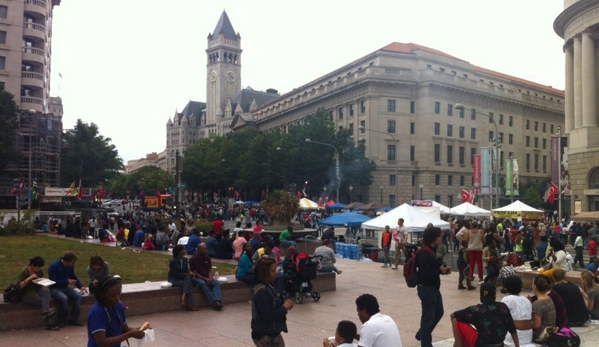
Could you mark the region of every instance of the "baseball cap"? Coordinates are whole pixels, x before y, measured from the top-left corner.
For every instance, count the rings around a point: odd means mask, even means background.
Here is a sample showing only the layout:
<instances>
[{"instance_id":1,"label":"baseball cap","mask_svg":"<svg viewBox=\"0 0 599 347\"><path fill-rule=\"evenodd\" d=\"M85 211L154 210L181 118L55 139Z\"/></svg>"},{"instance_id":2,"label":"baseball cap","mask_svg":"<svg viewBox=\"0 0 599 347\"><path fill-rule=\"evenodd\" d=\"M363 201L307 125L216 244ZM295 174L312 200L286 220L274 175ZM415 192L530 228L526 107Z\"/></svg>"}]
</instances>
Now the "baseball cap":
<instances>
[{"instance_id":1,"label":"baseball cap","mask_svg":"<svg viewBox=\"0 0 599 347\"><path fill-rule=\"evenodd\" d=\"M480 290L480 299L481 303L486 304L490 304L495 302L496 300L496 288L494 284L489 282L486 282L481 285Z\"/></svg>"}]
</instances>

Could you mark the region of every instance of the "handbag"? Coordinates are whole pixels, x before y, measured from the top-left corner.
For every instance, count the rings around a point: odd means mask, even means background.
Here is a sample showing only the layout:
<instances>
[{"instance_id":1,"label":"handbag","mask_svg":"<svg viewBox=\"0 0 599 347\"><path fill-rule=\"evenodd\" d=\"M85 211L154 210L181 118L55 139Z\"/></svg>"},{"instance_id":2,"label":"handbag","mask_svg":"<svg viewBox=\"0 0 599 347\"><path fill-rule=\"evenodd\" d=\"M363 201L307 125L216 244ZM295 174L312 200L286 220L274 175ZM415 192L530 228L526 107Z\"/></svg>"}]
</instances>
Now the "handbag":
<instances>
[{"instance_id":1,"label":"handbag","mask_svg":"<svg viewBox=\"0 0 599 347\"><path fill-rule=\"evenodd\" d=\"M558 328L556 327L549 335L546 341L549 347L578 347L581 343L580 338L575 332L570 329L566 327Z\"/></svg>"},{"instance_id":2,"label":"handbag","mask_svg":"<svg viewBox=\"0 0 599 347\"><path fill-rule=\"evenodd\" d=\"M21 299L20 290L18 286L14 284L10 284L4 291L4 301L6 302L13 303L17 303L21 301Z\"/></svg>"}]
</instances>

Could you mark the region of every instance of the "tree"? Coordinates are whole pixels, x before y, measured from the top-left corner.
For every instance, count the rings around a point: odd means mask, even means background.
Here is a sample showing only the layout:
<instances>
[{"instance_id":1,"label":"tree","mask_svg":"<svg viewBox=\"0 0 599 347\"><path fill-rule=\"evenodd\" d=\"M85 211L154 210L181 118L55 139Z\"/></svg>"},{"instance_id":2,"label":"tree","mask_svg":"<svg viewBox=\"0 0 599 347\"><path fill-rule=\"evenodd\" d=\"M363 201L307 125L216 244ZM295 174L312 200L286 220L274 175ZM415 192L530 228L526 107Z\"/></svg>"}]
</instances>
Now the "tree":
<instances>
[{"instance_id":1,"label":"tree","mask_svg":"<svg viewBox=\"0 0 599 347\"><path fill-rule=\"evenodd\" d=\"M0 172L6 169L7 165L11 162L16 161L20 158L21 154L15 147L15 141L19 125L18 114L18 107L14 100L14 96L10 93L4 90L4 86L0 84Z\"/></svg>"},{"instance_id":2,"label":"tree","mask_svg":"<svg viewBox=\"0 0 599 347\"><path fill-rule=\"evenodd\" d=\"M63 137L63 142L61 150L61 185L68 186L74 181L78 182L80 178L83 182L84 186L93 187L106 183L124 169L123 163L114 144L111 144L111 139L103 136L99 134L98 126L93 123L88 124L79 119L73 129L66 131Z\"/></svg>"},{"instance_id":3,"label":"tree","mask_svg":"<svg viewBox=\"0 0 599 347\"><path fill-rule=\"evenodd\" d=\"M534 186L529 186L531 187L527 188L524 194L523 198L523 202L528 205L534 208L538 208L543 205L543 200L541 195L538 191Z\"/></svg>"},{"instance_id":4,"label":"tree","mask_svg":"<svg viewBox=\"0 0 599 347\"><path fill-rule=\"evenodd\" d=\"M174 186L174 177L158 167L150 166L146 166L130 174L118 174L109 182L109 190L113 196L119 196L124 197L128 195L131 196L139 196L139 194L143 189L147 195L153 195L156 190L160 190L160 192L164 193L166 188ZM126 194L128 190L130 194Z\"/></svg>"}]
</instances>

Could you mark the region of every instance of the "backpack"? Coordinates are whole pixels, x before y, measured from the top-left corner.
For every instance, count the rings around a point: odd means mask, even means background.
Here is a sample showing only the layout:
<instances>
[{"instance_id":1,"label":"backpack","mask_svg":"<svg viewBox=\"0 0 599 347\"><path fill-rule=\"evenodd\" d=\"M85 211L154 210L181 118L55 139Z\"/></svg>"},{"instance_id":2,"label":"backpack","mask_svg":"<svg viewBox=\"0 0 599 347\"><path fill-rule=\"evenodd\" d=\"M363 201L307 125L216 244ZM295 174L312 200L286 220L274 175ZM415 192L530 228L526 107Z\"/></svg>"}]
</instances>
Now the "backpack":
<instances>
[{"instance_id":1,"label":"backpack","mask_svg":"<svg viewBox=\"0 0 599 347\"><path fill-rule=\"evenodd\" d=\"M309 257L309 254L305 252L299 252L301 253L297 253L293 254L292 258L292 262L295 267L295 272L299 273L300 272L301 272L300 264L302 264L302 259L304 264L305 263Z\"/></svg>"},{"instance_id":2,"label":"backpack","mask_svg":"<svg viewBox=\"0 0 599 347\"><path fill-rule=\"evenodd\" d=\"M4 302L13 303L17 303L21 301L21 297L20 292L18 285L10 284L4 291Z\"/></svg>"},{"instance_id":3,"label":"backpack","mask_svg":"<svg viewBox=\"0 0 599 347\"><path fill-rule=\"evenodd\" d=\"M546 341L549 347L578 347L581 343L580 338L575 332L570 329L566 327L563 327L553 333L551 333Z\"/></svg>"},{"instance_id":4,"label":"backpack","mask_svg":"<svg viewBox=\"0 0 599 347\"><path fill-rule=\"evenodd\" d=\"M415 252L413 252L412 257L408 259L403 268L403 275L409 288L413 288L417 286L419 281L419 275L416 262L417 255L422 251L424 247ZM436 258L435 254L428 247L427 250L433 258Z\"/></svg>"}]
</instances>

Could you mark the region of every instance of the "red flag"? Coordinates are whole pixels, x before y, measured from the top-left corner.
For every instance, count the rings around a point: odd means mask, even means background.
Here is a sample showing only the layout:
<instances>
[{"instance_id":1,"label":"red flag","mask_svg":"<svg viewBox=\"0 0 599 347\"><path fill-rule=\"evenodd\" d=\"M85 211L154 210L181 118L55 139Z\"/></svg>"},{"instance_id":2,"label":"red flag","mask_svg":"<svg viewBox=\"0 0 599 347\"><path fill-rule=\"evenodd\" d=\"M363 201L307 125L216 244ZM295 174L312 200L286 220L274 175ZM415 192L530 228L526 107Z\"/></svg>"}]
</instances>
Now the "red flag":
<instances>
[{"instance_id":1,"label":"red flag","mask_svg":"<svg viewBox=\"0 0 599 347\"><path fill-rule=\"evenodd\" d=\"M261 200L264 200L266 194L265 190L262 190L261 195Z\"/></svg>"},{"instance_id":2,"label":"red flag","mask_svg":"<svg viewBox=\"0 0 599 347\"><path fill-rule=\"evenodd\" d=\"M77 198L78 200L82 200L82 199L84 195L82 185L81 180L80 178L79 184Z\"/></svg>"},{"instance_id":3,"label":"red flag","mask_svg":"<svg viewBox=\"0 0 599 347\"><path fill-rule=\"evenodd\" d=\"M303 197L301 192L298 190L297 194L297 198L300 199Z\"/></svg>"},{"instance_id":4,"label":"red flag","mask_svg":"<svg viewBox=\"0 0 599 347\"><path fill-rule=\"evenodd\" d=\"M318 206L322 206L322 201L323 197L321 196L319 196L318 205Z\"/></svg>"},{"instance_id":5,"label":"red flag","mask_svg":"<svg viewBox=\"0 0 599 347\"><path fill-rule=\"evenodd\" d=\"M469 202L470 204L473 199L473 194L465 190L462 190L462 194L461 192L462 198L461 203Z\"/></svg>"},{"instance_id":6,"label":"red flag","mask_svg":"<svg viewBox=\"0 0 599 347\"><path fill-rule=\"evenodd\" d=\"M99 190L100 197L101 199L105 199L106 197L106 193L105 189L103 185L102 184Z\"/></svg>"},{"instance_id":7,"label":"red flag","mask_svg":"<svg viewBox=\"0 0 599 347\"><path fill-rule=\"evenodd\" d=\"M558 191L558 187L552 182L551 182L546 185L546 190L544 196L544 202L548 202L551 204L553 204L555 200L555 195L556 195Z\"/></svg>"},{"instance_id":8,"label":"red flag","mask_svg":"<svg viewBox=\"0 0 599 347\"><path fill-rule=\"evenodd\" d=\"M234 198L237 199L239 198L239 193L236 189L234 192Z\"/></svg>"}]
</instances>

